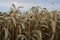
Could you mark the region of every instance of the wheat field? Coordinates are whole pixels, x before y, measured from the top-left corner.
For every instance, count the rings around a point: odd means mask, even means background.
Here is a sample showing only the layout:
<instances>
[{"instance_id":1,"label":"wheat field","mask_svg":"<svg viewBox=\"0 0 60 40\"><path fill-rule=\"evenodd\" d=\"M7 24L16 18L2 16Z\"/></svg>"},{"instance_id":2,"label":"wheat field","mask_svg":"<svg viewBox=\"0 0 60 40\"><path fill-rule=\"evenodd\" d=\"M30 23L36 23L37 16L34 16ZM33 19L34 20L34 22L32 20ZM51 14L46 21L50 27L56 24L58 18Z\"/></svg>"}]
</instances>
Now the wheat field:
<instances>
[{"instance_id":1,"label":"wheat field","mask_svg":"<svg viewBox=\"0 0 60 40\"><path fill-rule=\"evenodd\" d=\"M60 40L60 11L54 10L50 12L45 8L41 8L40 6L31 7L28 11L22 12L18 9L23 7L17 7L16 9L16 7L13 3L12 6L9 12L0 13L0 40Z\"/></svg>"}]
</instances>

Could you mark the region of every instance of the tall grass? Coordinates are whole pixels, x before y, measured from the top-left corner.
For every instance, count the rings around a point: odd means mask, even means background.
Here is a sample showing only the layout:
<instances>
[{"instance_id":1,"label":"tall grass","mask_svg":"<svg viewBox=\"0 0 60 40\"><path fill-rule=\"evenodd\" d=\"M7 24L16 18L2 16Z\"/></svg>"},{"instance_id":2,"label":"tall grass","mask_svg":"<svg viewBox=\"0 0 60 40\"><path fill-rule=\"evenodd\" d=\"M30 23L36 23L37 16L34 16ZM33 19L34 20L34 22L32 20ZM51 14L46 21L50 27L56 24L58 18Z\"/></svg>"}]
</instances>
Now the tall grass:
<instances>
[{"instance_id":1,"label":"tall grass","mask_svg":"<svg viewBox=\"0 0 60 40\"><path fill-rule=\"evenodd\" d=\"M9 12L6 12L2 14L0 12L0 40L60 40L60 33L59 35L60 31L60 11L54 10L50 12L45 8L42 8L38 6L30 8L29 10L22 13L23 12L19 11L20 10L18 9L22 7L17 7L16 9L16 7L13 3L12 6L12 7Z\"/></svg>"}]
</instances>

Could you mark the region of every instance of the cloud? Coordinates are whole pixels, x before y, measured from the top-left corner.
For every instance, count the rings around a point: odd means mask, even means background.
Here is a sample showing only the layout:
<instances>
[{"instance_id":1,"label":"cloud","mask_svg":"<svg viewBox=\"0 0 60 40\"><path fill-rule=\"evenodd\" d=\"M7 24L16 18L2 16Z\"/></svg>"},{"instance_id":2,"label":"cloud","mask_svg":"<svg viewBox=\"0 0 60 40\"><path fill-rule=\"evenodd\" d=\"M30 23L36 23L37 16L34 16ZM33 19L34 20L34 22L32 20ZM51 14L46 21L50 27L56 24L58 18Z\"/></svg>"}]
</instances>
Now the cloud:
<instances>
[{"instance_id":1,"label":"cloud","mask_svg":"<svg viewBox=\"0 0 60 40\"><path fill-rule=\"evenodd\" d=\"M32 3L28 3L20 2L0 2L0 11L6 11L10 8L12 4L15 4L17 6L15 7L22 6L26 9L27 9L33 6L33 4Z\"/></svg>"},{"instance_id":2,"label":"cloud","mask_svg":"<svg viewBox=\"0 0 60 40\"><path fill-rule=\"evenodd\" d=\"M0 7L1 7L4 6L2 7L8 6L12 6L10 5L15 4L17 6L33 6L35 4L30 3L18 2L0 2Z\"/></svg>"},{"instance_id":3,"label":"cloud","mask_svg":"<svg viewBox=\"0 0 60 40\"><path fill-rule=\"evenodd\" d=\"M25 7L22 9L26 10L33 6L38 6L47 8L49 10L53 10L53 8L52 4L47 2L48 3L42 3L42 2L38 4L39 3L32 3L28 2L30 3L26 2L21 2L13 1L15 2L11 1L9 2L6 0L8 2L0 2L0 11L6 11L10 8L13 3L14 5L15 3L16 7L21 6ZM60 3L55 3L54 9L60 10Z\"/></svg>"}]
</instances>

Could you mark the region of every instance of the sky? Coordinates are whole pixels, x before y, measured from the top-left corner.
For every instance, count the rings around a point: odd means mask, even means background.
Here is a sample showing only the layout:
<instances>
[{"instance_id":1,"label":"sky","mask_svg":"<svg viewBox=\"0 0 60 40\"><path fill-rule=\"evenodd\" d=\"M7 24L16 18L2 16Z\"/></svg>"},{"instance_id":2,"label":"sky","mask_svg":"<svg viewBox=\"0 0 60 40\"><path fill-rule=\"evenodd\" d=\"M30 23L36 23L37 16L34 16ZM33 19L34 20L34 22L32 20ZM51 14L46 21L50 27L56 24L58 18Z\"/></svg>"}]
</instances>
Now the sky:
<instances>
[{"instance_id":1,"label":"sky","mask_svg":"<svg viewBox=\"0 0 60 40\"><path fill-rule=\"evenodd\" d=\"M16 6L16 7L21 6L25 7L20 9L23 11L26 11L27 10L33 6L39 6L43 8L43 7L47 8L48 11L57 10L59 10L60 12L60 0L0 0L0 11L5 12L5 11L9 11L9 9L10 9L12 4L15 4ZM54 2L54 5L52 5L52 2Z\"/></svg>"}]
</instances>

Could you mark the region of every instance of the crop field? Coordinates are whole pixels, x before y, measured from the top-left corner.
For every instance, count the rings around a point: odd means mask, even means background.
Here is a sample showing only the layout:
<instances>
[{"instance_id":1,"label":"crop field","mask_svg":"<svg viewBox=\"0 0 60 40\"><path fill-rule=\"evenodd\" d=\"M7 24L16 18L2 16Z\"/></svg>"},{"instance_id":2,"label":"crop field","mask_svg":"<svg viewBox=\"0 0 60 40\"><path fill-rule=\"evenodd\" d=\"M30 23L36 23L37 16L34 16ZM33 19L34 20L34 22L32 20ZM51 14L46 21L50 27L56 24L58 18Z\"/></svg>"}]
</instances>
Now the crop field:
<instances>
[{"instance_id":1,"label":"crop field","mask_svg":"<svg viewBox=\"0 0 60 40\"><path fill-rule=\"evenodd\" d=\"M6 12L2 13L4 12L0 12L0 40L60 40L60 11L56 10L54 10L50 12L45 8L41 8L40 6L31 7L29 10L22 12L18 9L22 8L23 7L19 7L15 8L17 7L13 4L12 3L12 8L11 6L10 11Z\"/></svg>"}]
</instances>

